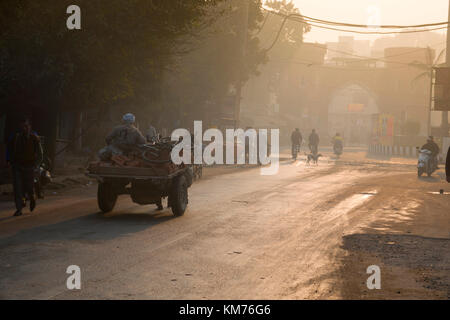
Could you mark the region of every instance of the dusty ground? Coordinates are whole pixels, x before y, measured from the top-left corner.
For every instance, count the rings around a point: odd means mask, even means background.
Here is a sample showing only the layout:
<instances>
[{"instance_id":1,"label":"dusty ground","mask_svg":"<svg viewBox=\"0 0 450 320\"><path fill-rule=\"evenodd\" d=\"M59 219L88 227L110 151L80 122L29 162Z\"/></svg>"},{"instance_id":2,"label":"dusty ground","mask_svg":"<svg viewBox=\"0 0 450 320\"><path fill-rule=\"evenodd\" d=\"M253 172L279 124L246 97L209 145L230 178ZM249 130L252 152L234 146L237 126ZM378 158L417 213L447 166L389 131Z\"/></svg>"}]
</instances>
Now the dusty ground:
<instances>
[{"instance_id":1,"label":"dusty ground","mask_svg":"<svg viewBox=\"0 0 450 320\"><path fill-rule=\"evenodd\" d=\"M35 213L16 218L11 217L12 204L0 202L0 298L77 299L81 298L134 299L371 299L448 299L450 295L449 271L450 267L450 194L439 194L439 188L450 192L450 185L443 181L442 169L431 178L417 179L413 159L366 159L365 152L354 150L337 161L325 155L318 166L306 166L304 161L283 161L276 176L261 176L258 168L237 169L217 168L190 189L189 209L183 217L173 218L170 211L156 212L154 206L137 206L126 197L122 197L113 213L105 215L98 214L95 196L95 185L88 184L45 199ZM66 290L66 267L72 264L80 266L82 274L82 289L77 291ZM366 268L377 264L381 269L381 290L368 290Z\"/></svg>"}]
</instances>

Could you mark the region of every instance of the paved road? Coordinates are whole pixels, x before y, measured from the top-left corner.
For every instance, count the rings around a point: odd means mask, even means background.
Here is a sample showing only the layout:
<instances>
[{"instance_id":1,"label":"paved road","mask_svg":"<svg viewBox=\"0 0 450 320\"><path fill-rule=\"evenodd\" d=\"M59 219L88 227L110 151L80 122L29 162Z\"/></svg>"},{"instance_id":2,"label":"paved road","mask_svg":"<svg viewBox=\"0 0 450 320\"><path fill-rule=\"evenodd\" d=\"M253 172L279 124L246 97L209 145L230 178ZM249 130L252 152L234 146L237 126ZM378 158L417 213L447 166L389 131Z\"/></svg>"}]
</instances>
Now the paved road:
<instances>
[{"instance_id":1,"label":"paved road","mask_svg":"<svg viewBox=\"0 0 450 320\"><path fill-rule=\"evenodd\" d=\"M169 209L157 213L155 206L137 206L123 195L113 213L102 215L98 213L95 196L95 186L76 189L63 196L47 198L35 213L16 218L10 218L9 204L0 206L0 298L59 299L265 299L425 297L432 293L435 298L449 298L449 285L444 273L449 271L449 231L448 209L450 205L449 196L426 193L447 186L438 178L417 180L413 166L382 162L345 159L337 162L325 156L318 166L308 166L302 161L283 161L276 176L261 176L259 169L235 170L228 174L217 175L193 184L189 194L189 209L183 217L174 218ZM400 245L402 240L388 238L400 235L437 239L440 248L432 257L419 258L414 263L427 265L428 258L436 265L429 274L435 277L444 276L432 286L408 266L408 255L402 256L405 261L399 265L391 262L400 255L387 249L377 253L389 241ZM381 264L394 285L371 296L365 285L367 265ZM66 287L66 267L77 264L81 269L82 290L69 291ZM406 271L413 273L400 281L398 276ZM430 244L421 242L416 246L436 246L434 240ZM427 209L425 197L429 197L433 207ZM420 216L428 211L434 212L422 221ZM396 293L401 286L402 294ZM372 245L381 241L379 246Z\"/></svg>"}]
</instances>

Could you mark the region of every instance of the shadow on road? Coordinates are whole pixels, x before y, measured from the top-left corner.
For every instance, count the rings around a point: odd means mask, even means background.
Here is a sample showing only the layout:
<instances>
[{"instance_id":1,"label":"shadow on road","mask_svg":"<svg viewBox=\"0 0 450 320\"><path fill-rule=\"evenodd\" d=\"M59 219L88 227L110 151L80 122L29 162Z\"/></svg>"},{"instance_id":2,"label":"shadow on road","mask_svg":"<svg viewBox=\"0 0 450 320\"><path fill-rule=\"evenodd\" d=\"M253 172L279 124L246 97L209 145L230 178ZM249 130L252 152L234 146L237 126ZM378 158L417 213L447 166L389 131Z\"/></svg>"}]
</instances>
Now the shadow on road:
<instances>
[{"instance_id":1,"label":"shadow on road","mask_svg":"<svg viewBox=\"0 0 450 320\"><path fill-rule=\"evenodd\" d=\"M437 183L441 182L441 178L436 176L429 176L431 177L425 176L421 176L423 177L419 177L419 181L420 180L424 182L433 183Z\"/></svg>"},{"instance_id":2,"label":"shadow on road","mask_svg":"<svg viewBox=\"0 0 450 320\"><path fill-rule=\"evenodd\" d=\"M390 161L392 157L388 155L374 154L367 152L366 157L367 159L376 160Z\"/></svg>"},{"instance_id":3,"label":"shadow on road","mask_svg":"<svg viewBox=\"0 0 450 320\"><path fill-rule=\"evenodd\" d=\"M174 219L174 217L168 208L163 211L153 211L150 213L132 213L122 212L107 214L96 213L49 225L46 225L20 231L12 236L0 239L0 252L2 247L6 249L7 246L16 245L21 245L29 243L35 244L40 242L59 241L89 241L108 240L124 236L145 230L164 222Z\"/></svg>"},{"instance_id":4,"label":"shadow on road","mask_svg":"<svg viewBox=\"0 0 450 320\"><path fill-rule=\"evenodd\" d=\"M297 160L291 159L284 161L279 164L282 166L291 165L295 163L295 162L299 160L303 160L305 159L300 159L300 157L298 157Z\"/></svg>"}]
</instances>

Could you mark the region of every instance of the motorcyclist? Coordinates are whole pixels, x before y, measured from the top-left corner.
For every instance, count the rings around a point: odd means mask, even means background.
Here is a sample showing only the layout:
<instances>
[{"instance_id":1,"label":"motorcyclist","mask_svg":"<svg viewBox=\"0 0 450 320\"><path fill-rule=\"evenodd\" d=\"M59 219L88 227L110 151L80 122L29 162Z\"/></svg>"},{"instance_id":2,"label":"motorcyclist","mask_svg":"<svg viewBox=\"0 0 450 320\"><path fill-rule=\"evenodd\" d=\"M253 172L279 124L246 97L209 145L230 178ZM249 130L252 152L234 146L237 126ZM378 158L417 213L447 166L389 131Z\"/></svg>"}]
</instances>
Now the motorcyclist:
<instances>
[{"instance_id":1,"label":"motorcyclist","mask_svg":"<svg viewBox=\"0 0 450 320\"><path fill-rule=\"evenodd\" d=\"M310 135L309 136L309 147L311 151L313 154L317 154L318 152L318 147L320 139L319 138L318 134L317 134L315 129L312 129L312 131Z\"/></svg>"},{"instance_id":2,"label":"motorcyclist","mask_svg":"<svg viewBox=\"0 0 450 320\"><path fill-rule=\"evenodd\" d=\"M106 138L106 142L107 146L99 151L99 157L103 160L108 160L114 154L125 154L132 150L134 146L141 145L146 143L146 139L135 125L135 117L132 113L128 113L123 116L122 121L122 125L115 127L112 131Z\"/></svg>"},{"instance_id":3,"label":"motorcyclist","mask_svg":"<svg viewBox=\"0 0 450 320\"><path fill-rule=\"evenodd\" d=\"M292 154L295 159L298 151L299 153L302 140L302 136L299 130L299 128L295 128L291 135L292 150Z\"/></svg>"},{"instance_id":4,"label":"motorcyclist","mask_svg":"<svg viewBox=\"0 0 450 320\"><path fill-rule=\"evenodd\" d=\"M439 146L434 142L434 138L435 137L431 136L427 139L427 143L423 145L421 149L425 149L431 151L431 157L434 165L437 170L438 168L438 162L437 157L440 151Z\"/></svg>"}]
</instances>

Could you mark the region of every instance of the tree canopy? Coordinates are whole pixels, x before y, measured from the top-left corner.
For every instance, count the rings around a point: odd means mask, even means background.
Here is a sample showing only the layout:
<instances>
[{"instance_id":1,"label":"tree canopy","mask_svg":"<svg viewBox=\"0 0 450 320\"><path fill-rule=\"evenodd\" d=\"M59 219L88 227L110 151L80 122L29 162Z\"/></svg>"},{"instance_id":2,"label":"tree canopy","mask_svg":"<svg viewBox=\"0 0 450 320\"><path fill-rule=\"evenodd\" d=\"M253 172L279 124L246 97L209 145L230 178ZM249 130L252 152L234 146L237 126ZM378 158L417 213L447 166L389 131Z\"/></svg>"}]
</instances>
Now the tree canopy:
<instances>
[{"instance_id":1,"label":"tree canopy","mask_svg":"<svg viewBox=\"0 0 450 320\"><path fill-rule=\"evenodd\" d=\"M158 96L161 74L172 62L174 57L182 52L184 36L201 29L211 23L208 12L222 0L130 0L126 1L118 0L80 0L76 3L81 9L82 30L68 30L66 26L66 8L73 3L67 0L20 1L14 0L3 0L0 5L0 27L2 31L0 38L0 92L2 104L28 104L32 107L58 106L69 109L80 109L97 108L109 105L120 100L127 100L136 104L146 96Z\"/></svg>"},{"instance_id":2,"label":"tree canopy","mask_svg":"<svg viewBox=\"0 0 450 320\"><path fill-rule=\"evenodd\" d=\"M166 91L168 104L182 107L181 113L189 118L204 119L210 114L216 112L215 116L219 116L220 108L234 108L234 95L233 91L238 85L240 81L246 82L249 77L258 73L258 66L266 62L266 55L260 44L259 40L256 36L256 32L263 20L261 1L257 0L250 0L248 10L247 37L245 45L242 38L244 27L242 13L244 2L240 0L223 1L215 7L215 11L221 13L218 19L195 39L194 50L188 54L180 57L177 61L174 71L169 76L166 83L169 87ZM244 44L246 48L244 54L241 50Z\"/></svg>"}]
</instances>

